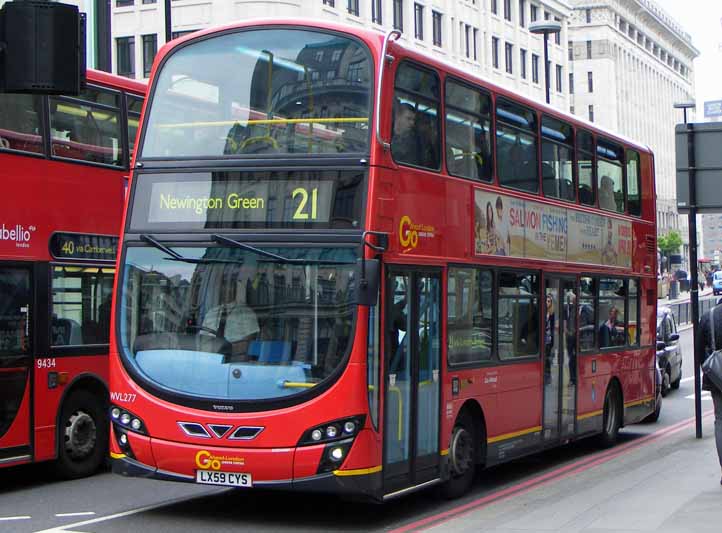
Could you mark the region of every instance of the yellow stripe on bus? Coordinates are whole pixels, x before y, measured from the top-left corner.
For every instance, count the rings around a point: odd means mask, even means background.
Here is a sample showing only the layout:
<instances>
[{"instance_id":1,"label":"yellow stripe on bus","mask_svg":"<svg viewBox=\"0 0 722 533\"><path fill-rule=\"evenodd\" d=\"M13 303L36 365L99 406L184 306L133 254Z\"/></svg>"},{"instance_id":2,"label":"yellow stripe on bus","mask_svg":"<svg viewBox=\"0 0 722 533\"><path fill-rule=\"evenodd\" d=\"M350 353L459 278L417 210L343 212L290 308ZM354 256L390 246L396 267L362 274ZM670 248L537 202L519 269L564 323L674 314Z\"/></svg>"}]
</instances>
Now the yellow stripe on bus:
<instances>
[{"instance_id":1,"label":"yellow stripe on bus","mask_svg":"<svg viewBox=\"0 0 722 533\"><path fill-rule=\"evenodd\" d=\"M126 455L124 454L120 454L112 452L110 452L110 455L112 459L122 459L126 457Z\"/></svg>"},{"instance_id":2,"label":"yellow stripe on bus","mask_svg":"<svg viewBox=\"0 0 722 533\"><path fill-rule=\"evenodd\" d=\"M584 420L592 417L599 416L603 414L603 410L597 410L599 411L595 411L581 415L577 415L577 420Z\"/></svg>"},{"instance_id":3,"label":"yellow stripe on bus","mask_svg":"<svg viewBox=\"0 0 722 533\"><path fill-rule=\"evenodd\" d=\"M515 432L501 435L487 439L487 443L493 443L533 433L540 432L543 428L540 426L536 426L534 427Z\"/></svg>"},{"instance_id":4,"label":"yellow stripe on bus","mask_svg":"<svg viewBox=\"0 0 722 533\"><path fill-rule=\"evenodd\" d=\"M162 124L157 127L162 129L173 128L203 127L218 126L231 126L237 124L257 125L280 124L323 124L346 123L364 123L368 122L368 118L364 117L349 117L347 118L308 118L286 119L281 118L271 119L234 120L214 121L204 121L180 123Z\"/></svg>"},{"instance_id":5,"label":"yellow stripe on bus","mask_svg":"<svg viewBox=\"0 0 722 533\"><path fill-rule=\"evenodd\" d=\"M379 465L371 468L350 470L336 470L332 473L337 476L347 476L366 475L376 473L382 471L382 466Z\"/></svg>"},{"instance_id":6,"label":"yellow stripe on bus","mask_svg":"<svg viewBox=\"0 0 722 533\"><path fill-rule=\"evenodd\" d=\"M654 397L648 397L643 399L629 402L625 402L624 406L626 407L624 408L640 405L654 401Z\"/></svg>"},{"instance_id":7,"label":"yellow stripe on bus","mask_svg":"<svg viewBox=\"0 0 722 533\"><path fill-rule=\"evenodd\" d=\"M445 456L449 454L449 449L443 449L445 450L441 450L440 453L441 456Z\"/></svg>"}]
</instances>

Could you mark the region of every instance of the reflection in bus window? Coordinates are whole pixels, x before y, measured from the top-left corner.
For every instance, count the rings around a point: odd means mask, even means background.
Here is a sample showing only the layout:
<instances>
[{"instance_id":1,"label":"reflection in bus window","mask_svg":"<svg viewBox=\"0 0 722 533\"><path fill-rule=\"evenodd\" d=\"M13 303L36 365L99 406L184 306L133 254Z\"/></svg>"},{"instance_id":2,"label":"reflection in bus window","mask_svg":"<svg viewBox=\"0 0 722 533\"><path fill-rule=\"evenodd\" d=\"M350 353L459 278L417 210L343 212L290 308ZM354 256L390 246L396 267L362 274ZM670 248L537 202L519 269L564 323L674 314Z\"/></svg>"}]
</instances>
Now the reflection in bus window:
<instances>
[{"instance_id":1,"label":"reflection in bus window","mask_svg":"<svg viewBox=\"0 0 722 533\"><path fill-rule=\"evenodd\" d=\"M143 103L143 99L135 96L128 95L126 96L127 102L128 126L129 157L131 160L135 149L135 143L137 135L142 107Z\"/></svg>"},{"instance_id":2,"label":"reflection in bus window","mask_svg":"<svg viewBox=\"0 0 722 533\"><path fill-rule=\"evenodd\" d=\"M371 75L368 51L354 40L322 32L305 30L281 31L270 29L257 29L217 36L179 49L168 57L157 79L154 104L150 109L142 157L237 157L275 154L368 153Z\"/></svg>"},{"instance_id":3,"label":"reflection in bus window","mask_svg":"<svg viewBox=\"0 0 722 533\"><path fill-rule=\"evenodd\" d=\"M537 161L537 128L536 115L533 111L511 102L498 98L496 113L497 118L496 133L497 171L499 182L502 185L531 192L537 192L539 188Z\"/></svg>"},{"instance_id":4,"label":"reflection in bus window","mask_svg":"<svg viewBox=\"0 0 722 533\"><path fill-rule=\"evenodd\" d=\"M544 195L569 201L575 201L576 195L573 172L573 131L571 126L546 116L542 120L542 183Z\"/></svg>"},{"instance_id":5,"label":"reflection in bus window","mask_svg":"<svg viewBox=\"0 0 722 533\"><path fill-rule=\"evenodd\" d=\"M627 152L626 193L627 195L627 208L630 215L641 216L641 208L640 157L638 152L629 150Z\"/></svg>"},{"instance_id":6,"label":"reflection in bus window","mask_svg":"<svg viewBox=\"0 0 722 533\"><path fill-rule=\"evenodd\" d=\"M108 102L118 105L119 96L89 89L82 96L88 100L82 100L50 97L50 119L52 152L54 156L104 164L121 166L123 164L119 109L109 107ZM96 105L95 101L102 103L102 107Z\"/></svg>"},{"instance_id":7,"label":"reflection in bus window","mask_svg":"<svg viewBox=\"0 0 722 533\"><path fill-rule=\"evenodd\" d=\"M448 172L452 175L487 181L492 179L492 161L490 141L491 123L490 119L491 99L488 94L453 81L448 81L446 87L446 155Z\"/></svg>"},{"instance_id":8,"label":"reflection in bus window","mask_svg":"<svg viewBox=\"0 0 722 533\"><path fill-rule=\"evenodd\" d=\"M539 275L531 273L507 272L499 272L498 322L497 326L498 336L498 351L500 359L507 359L537 355L539 350Z\"/></svg>"},{"instance_id":9,"label":"reflection in bus window","mask_svg":"<svg viewBox=\"0 0 722 533\"><path fill-rule=\"evenodd\" d=\"M623 213L624 209L623 176L622 166L621 162L622 158L622 148L601 139L597 142L597 171L599 206L600 208Z\"/></svg>"},{"instance_id":10,"label":"reflection in bus window","mask_svg":"<svg viewBox=\"0 0 722 533\"><path fill-rule=\"evenodd\" d=\"M433 72L403 63L399 68L396 75L393 111L391 150L394 160L398 162L431 169L438 170L440 165L439 88L438 76Z\"/></svg>"},{"instance_id":11,"label":"reflection in bus window","mask_svg":"<svg viewBox=\"0 0 722 533\"><path fill-rule=\"evenodd\" d=\"M601 278L599 281L599 309L598 314L600 322L599 329L599 347L602 348L613 346L623 346L627 344L625 317L625 285L624 280L613 278Z\"/></svg>"},{"instance_id":12,"label":"reflection in bus window","mask_svg":"<svg viewBox=\"0 0 722 533\"><path fill-rule=\"evenodd\" d=\"M111 300L115 268L57 266L53 268L50 335L51 333L51 346L75 346L91 344L105 344L109 343Z\"/></svg>"},{"instance_id":13,"label":"reflection in bus window","mask_svg":"<svg viewBox=\"0 0 722 533\"><path fill-rule=\"evenodd\" d=\"M596 279L591 277L580 277L580 292L578 312L579 316L579 337L580 351L593 351L596 347L596 321L595 317L596 303Z\"/></svg>"},{"instance_id":14,"label":"reflection in bus window","mask_svg":"<svg viewBox=\"0 0 722 533\"><path fill-rule=\"evenodd\" d=\"M594 190L594 141L591 133L584 131L580 131L577 135L577 161L579 200L583 205L596 205Z\"/></svg>"},{"instance_id":15,"label":"reflection in bus window","mask_svg":"<svg viewBox=\"0 0 722 533\"><path fill-rule=\"evenodd\" d=\"M639 300L638 294L639 292L639 285L637 279L628 279L628 340L627 344L631 346L638 346L640 341L639 338L640 327L639 320L639 308L638 310Z\"/></svg>"},{"instance_id":16,"label":"reflection in bus window","mask_svg":"<svg viewBox=\"0 0 722 533\"><path fill-rule=\"evenodd\" d=\"M448 324L447 328L448 340L448 360L451 365L490 360L492 353L492 326L493 322L492 311L492 272L479 269L464 269L450 268L448 275L447 300L448 306Z\"/></svg>"},{"instance_id":17,"label":"reflection in bus window","mask_svg":"<svg viewBox=\"0 0 722 533\"><path fill-rule=\"evenodd\" d=\"M0 149L7 149L38 153L43 153L43 143L40 128L40 97L32 95L12 94L0 94Z\"/></svg>"}]
</instances>

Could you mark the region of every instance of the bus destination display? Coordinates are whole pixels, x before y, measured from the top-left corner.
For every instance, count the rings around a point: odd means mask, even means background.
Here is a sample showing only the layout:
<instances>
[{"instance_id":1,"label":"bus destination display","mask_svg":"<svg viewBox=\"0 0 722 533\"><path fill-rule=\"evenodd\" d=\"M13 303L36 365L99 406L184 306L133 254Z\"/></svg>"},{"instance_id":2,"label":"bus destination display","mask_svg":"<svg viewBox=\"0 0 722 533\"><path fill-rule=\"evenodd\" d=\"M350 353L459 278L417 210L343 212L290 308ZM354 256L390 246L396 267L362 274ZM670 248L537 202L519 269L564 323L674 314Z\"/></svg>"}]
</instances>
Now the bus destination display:
<instances>
[{"instance_id":1,"label":"bus destination display","mask_svg":"<svg viewBox=\"0 0 722 533\"><path fill-rule=\"evenodd\" d=\"M330 220L333 201L334 181L303 180L291 181L252 180L248 181L204 181L158 182L152 184L147 220L151 224L211 224L215 226L262 223L298 224L315 223L327 224Z\"/></svg>"},{"instance_id":2,"label":"bus destination display","mask_svg":"<svg viewBox=\"0 0 722 533\"><path fill-rule=\"evenodd\" d=\"M51 255L57 259L89 260L98 261L115 261L118 247L118 237L104 235L88 234L66 233L58 232L51 235L49 247Z\"/></svg>"}]
</instances>

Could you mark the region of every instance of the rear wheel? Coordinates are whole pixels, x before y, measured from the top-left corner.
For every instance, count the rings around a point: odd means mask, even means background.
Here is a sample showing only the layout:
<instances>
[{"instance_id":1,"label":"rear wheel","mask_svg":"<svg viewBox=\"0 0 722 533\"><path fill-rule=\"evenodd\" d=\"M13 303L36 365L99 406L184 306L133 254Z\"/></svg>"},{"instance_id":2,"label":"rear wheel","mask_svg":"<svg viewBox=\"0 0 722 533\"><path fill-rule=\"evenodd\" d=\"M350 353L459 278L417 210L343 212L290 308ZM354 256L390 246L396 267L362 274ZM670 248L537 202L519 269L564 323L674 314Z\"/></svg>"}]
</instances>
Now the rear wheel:
<instances>
[{"instance_id":1,"label":"rear wheel","mask_svg":"<svg viewBox=\"0 0 722 533\"><path fill-rule=\"evenodd\" d=\"M459 497L466 493L470 488L474 478L476 463L477 442L476 433L471 416L464 411L457 419L452 433L449 451L449 458L450 478L442 485L441 490L444 497L451 499Z\"/></svg>"},{"instance_id":2,"label":"rear wheel","mask_svg":"<svg viewBox=\"0 0 722 533\"><path fill-rule=\"evenodd\" d=\"M670 387L675 390L679 389L680 385L681 385L682 373L682 367L680 362L679 376L674 381L670 383Z\"/></svg>"},{"instance_id":3,"label":"rear wheel","mask_svg":"<svg viewBox=\"0 0 722 533\"><path fill-rule=\"evenodd\" d=\"M671 370L668 365L662 372L662 376L661 393L662 397L666 397L671 387L671 382L670 384L671 376Z\"/></svg>"},{"instance_id":4,"label":"rear wheel","mask_svg":"<svg viewBox=\"0 0 722 533\"><path fill-rule=\"evenodd\" d=\"M107 401L85 390L80 390L74 392L65 400L59 422L58 441L58 457L55 464L55 469L60 476L67 479L74 479L88 476L94 473L102 464L107 453L109 424L105 407Z\"/></svg>"},{"instance_id":5,"label":"rear wheel","mask_svg":"<svg viewBox=\"0 0 722 533\"><path fill-rule=\"evenodd\" d=\"M606 448L613 446L617 441L619 430L621 426L621 400L616 385L611 385L607 390L605 397L603 415L603 427L602 432L598 439L600 446Z\"/></svg>"}]
</instances>

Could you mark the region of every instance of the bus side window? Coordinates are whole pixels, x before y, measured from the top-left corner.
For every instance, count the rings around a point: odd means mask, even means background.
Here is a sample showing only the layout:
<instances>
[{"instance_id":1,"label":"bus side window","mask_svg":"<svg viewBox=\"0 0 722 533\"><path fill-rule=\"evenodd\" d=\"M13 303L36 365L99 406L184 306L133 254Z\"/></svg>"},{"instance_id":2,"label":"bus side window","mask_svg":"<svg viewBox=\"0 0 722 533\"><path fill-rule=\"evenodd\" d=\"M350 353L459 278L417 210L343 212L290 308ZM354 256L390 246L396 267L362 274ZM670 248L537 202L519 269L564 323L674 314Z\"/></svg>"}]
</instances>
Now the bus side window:
<instances>
[{"instance_id":1,"label":"bus side window","mask_svg":"<svg viewBox=\"0 0 722 533\"><path fill-rule=\"evenodd\" d=\"M0 94L0 149L7 149L38 153L43 153L43 145L40 133L40 123L39 119L40 97L32 95L12 94Z\"/></svg>"}]
</instances>

